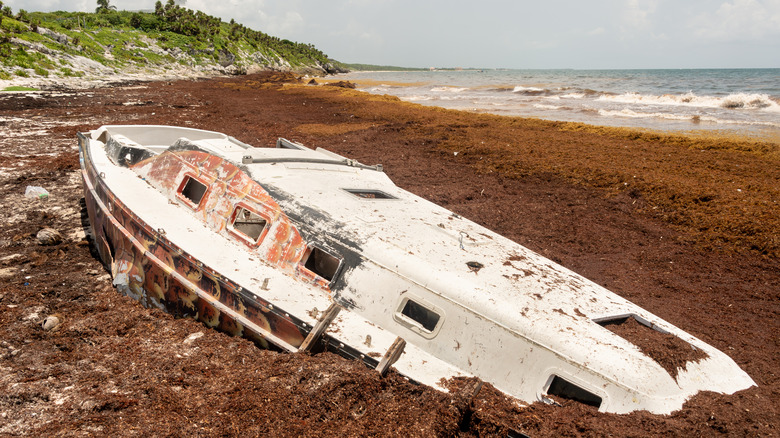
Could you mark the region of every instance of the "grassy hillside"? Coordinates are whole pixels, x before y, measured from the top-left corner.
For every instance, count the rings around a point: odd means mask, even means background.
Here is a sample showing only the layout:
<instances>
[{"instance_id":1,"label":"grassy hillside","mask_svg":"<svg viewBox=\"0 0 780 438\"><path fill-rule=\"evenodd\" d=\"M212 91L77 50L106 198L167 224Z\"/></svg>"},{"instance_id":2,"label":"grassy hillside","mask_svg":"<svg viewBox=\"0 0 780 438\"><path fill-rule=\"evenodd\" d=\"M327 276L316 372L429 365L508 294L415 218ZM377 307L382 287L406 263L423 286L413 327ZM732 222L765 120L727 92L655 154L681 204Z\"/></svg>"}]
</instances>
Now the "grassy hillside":
<instances>
[{"instance_id":1,"label":"grassy hillside","mask_svg":"<svg viewBox=\"0 0 780 438\"><path fill-rule=\"evenodd\" d=\"M62 77L115 73L128 70L169 68L180 66L206 71L241 74L252 68L296 71L314 73L330 73L343 70L341 66L312 45L293 42L250 29L233 21L228 23L204 13L183 8L169 1L164 7L159 1L154 12L140 12L118 11L107 8L95 13L73 12L28 12L22 9L15 13L0 3L0 79L11 79L15 77Z\"/></svg>"}]
</instances>

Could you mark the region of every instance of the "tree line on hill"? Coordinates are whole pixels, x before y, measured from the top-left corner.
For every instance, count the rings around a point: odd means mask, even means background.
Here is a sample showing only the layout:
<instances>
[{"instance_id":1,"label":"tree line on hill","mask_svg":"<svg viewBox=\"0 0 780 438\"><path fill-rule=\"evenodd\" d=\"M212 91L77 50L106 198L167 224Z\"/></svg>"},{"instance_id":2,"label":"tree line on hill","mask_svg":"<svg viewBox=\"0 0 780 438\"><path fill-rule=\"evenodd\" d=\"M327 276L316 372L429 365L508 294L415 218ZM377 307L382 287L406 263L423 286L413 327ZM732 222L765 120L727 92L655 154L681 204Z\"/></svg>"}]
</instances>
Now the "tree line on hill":
<instances>
[{"instance_id":1,"label":"tree line on hill","mask_svg":"<svg viewBox=\"0 0 780 438\"><path fill-rule=\"evenodd\" d=\"M125 26L146 32L169 32L189 37L225 50L234 51L238 42L243 42L258 51L273 51L293 65L299 65L314 61L322 65L335 64L326 55L311 44L299 43L269 35L263 32L251 29L231 19L229 23L200 11L188 9L178 5L173 0L169 0L164 4L158 0L155 5L154 12L128 11L120 11L107 0L97 0L96 13L70 12L61 12L46 14L46 21L54 21L64 29L80 29L86 27L118 27ZM5 16L30 25L30 30L35 31L41 26L43 13L31 13L21 9L15 14L0 1L0 22Z\"/></svg>"}]
</instances>

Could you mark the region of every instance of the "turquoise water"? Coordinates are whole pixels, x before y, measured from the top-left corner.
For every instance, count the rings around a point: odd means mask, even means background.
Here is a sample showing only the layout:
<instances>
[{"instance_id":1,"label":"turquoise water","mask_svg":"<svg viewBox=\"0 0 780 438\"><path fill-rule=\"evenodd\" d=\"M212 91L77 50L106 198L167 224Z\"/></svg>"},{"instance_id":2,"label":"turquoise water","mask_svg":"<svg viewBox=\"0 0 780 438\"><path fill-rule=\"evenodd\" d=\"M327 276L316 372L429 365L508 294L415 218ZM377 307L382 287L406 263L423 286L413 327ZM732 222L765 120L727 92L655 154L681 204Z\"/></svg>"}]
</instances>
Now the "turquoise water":
<instances>
[{"instance_id":1,"label":"turquoise water","mask_svg":"<svg viewBox=\"0 0 780 438\"><path fill-rule=\"evenodd\" d=\"M398 72L359 72L339 75L339 79L357 82L359 89L370 93L395 95L406 101L461 110L614 126L640 127L670 131L711 130L733 132L751 136L777 138L780 134L780 69L689 69L685 70L485 70Z\"/></svg>"}]
</instances>

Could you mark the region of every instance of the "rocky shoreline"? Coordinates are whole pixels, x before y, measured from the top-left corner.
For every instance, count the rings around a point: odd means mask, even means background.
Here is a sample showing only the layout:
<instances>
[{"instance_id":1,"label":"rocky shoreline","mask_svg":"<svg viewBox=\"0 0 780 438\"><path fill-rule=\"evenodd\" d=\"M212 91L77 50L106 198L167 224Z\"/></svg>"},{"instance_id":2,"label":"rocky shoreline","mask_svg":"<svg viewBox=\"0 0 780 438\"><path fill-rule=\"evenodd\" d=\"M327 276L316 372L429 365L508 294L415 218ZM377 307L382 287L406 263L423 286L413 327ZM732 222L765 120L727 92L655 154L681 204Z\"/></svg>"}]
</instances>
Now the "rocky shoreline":
<instances>
[{"instance_id":1,"label":"rocky shoreline","mask_svg":"<svg viewBox=\"0 0 780 438\"><path fill-rule=\"evenodd\" d=\"M178 64L170 64L162 68L153 69L133 67L124 69L118 72L107 69L99 64L92 62L98 66L94 68L83 67L87 74L81 77L44 77L40 76L26 77L17 76L10 79L0 79L0 92L9 87L17 87L32 88L43 91L68 90L83 90L116 86L129 83L164 81L195 80L214 78L237 75L270 73L271 72L294 75L304 77L319 77L325 75L325 71L310 69L293 70L289 68L270 69L265 65L257 64L239 72L216 65L195 67Z\"/></svg>"},{"instance_id":2,"label":"rocky shoreline","mask_svg":"<svg viewBox=\"0 0 780 438\"><path fill-rule=\"evenodd\" d=\"M129 81L162 81L251 74L265 71L288 72L303 75L319 76L347 72L334 61L318 59L295 63L269 48L235 45L231 50L215 47L213 40L203 47L165 46L166 36L151 37L139 29L71 29L67 35L37 24L17 22L2 30L3 54L11 61L0 67L0 90L10 87L31 87L43 89L78 89L102 87ZM14 67L13 56L27 59L23 67ZM37 64L28 60L38 58ZM98 35L106 32L113 36ZM89 50L84 42L89 41Z\"/></svg>"}]
</instances>

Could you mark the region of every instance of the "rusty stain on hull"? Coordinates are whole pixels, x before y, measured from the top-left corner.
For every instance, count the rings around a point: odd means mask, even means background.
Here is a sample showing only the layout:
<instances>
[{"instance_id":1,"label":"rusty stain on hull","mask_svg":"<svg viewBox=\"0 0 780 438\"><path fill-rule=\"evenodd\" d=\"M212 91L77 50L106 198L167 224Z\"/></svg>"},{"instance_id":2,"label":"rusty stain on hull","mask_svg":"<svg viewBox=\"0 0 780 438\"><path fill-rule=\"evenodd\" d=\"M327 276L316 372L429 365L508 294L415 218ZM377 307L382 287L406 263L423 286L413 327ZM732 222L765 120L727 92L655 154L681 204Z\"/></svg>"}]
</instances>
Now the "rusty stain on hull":
<instances>
[{"instance_id":1,"label":"rusty stain on hull","mask_svg":"<svg viewBox=\"0 0 780 438\"><path fill-rule=\"evenodd\" d=\"M209 326L233 335L247 337L263 347L269 348L268 337L276 340L275 346L292 351L300 345L311 328L257 296L247 299L248 292L186 254L156 230L152 230L131 212L105 188L92 167L88 165L82 171L87 209L96 238L96 246L103 261L110 267L116 285L126 294L140 301L144 306L163 309L177 316L194 318ZM284 224L274 236L276 243L266 255L270 261L306 282L314 282L327 289L327 282L304 268L298 267L304 246L299 234L279 210L277 206L259 186L236 167L201 152L186 152L183 157L169 157L154 167L152 174L162 187L170 180L167 173L198 169L197 177L209 180L212 187L227 187L226 191L210 190L205 205L213 208L202 208L204 219L217 230L224 233L230 209L220 208L220 197L233 204L241 202L261 210L272 212L275 220ZM236 317L218 309L222 307L229 309L261 330L247 330ZM217 178L217 173L227 175L227 180ZM348 352L350 357L356 354Z\"/></svg>"},{"instance_id":2,"label":"rusty stain on hull","mask_svg":"<svg viewBox=\"0 0 780 438\"><path fill-rule=\"evenodd\" d=\"M200 151L167 151L160 155L140 162L133 167L138 173L146 176L147 182L161 190L177 194L178 198L182 199L177 182L181 180L181 175L189 175L206 185L207 189L195 211L205 224L215 231L222 234L231 234L228 225L237 206L241 205L269 219L274 225L275 231L271 237L272 241L263 246L268 247L262 255L264 260L303 281L316 284L324 289L328 289L328 281L303 268L300 263L307 247L299 232L268 192L236 166L219 157ZM250 246L257 247L258 243Z\"/></svg>"}]
</instances>

